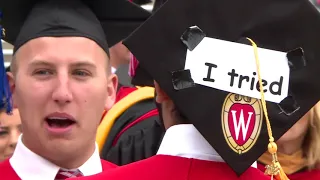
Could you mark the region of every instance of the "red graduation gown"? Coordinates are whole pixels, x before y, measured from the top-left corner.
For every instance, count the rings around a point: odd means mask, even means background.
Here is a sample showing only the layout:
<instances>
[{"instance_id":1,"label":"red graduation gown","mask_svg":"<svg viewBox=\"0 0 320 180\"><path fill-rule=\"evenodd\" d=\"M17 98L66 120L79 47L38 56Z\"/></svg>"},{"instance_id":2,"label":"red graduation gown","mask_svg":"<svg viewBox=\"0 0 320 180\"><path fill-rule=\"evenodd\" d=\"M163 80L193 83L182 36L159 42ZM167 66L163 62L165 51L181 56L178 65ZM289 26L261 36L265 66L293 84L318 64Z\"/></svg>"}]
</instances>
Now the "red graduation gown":
<instances>
[{"instance_id":1,"label":"red graduation gown","mask_svg":"<svg viewBox=\"0 0 320 180\"><path fill-rule=\"evenodd\" d=\"M19 176L16 173L12 167L8 159L0 163L0 179L7 180L21 180ZM101 160L102 166L103 171L109 170L109 169L117 167L117 166L107 161L103 160Z\"/></svg>"},{"instance_id":2,"label":"red graduation gown","mask_svg":"<svg viewBox=\"0 0 320 180\"><path fill-rule=\"evenodd\" d=\"M91 176L78 178L81 180L149 180L211 180L215 179L228 180L270 180L270 177L265 176L260 170L251 167L239 177L233 171L226 163L209 161L194 159L185 158L176 156L161 155L157 155L147 159L135 162L128 165L122 166L106 172Z\"/></svg>"},{"instance_id":3,"label":"red graduation gown","mask_svg":"<svg viewBox=\"0 0 320 180\"><path fill-rule=\"evenodd\" d=\"M308 171L298 172L293 174L287 175L290 180L320 180L320 170L311 170L313 171ZM259 163L258 164L258 169L262 170L264 173L265 169L264 165L263 165Z\"/></svg>"},{"instance_id":4,"label":"red graduation gown","mask_svg":"<svg viewBox=\"0 0 320 180\"><path fill-rule=\"evenodd\" d=\"M289 175L288 176L289 179L292 180L320 180L320 170L311 170L313 171L308 171L300 172Z\"/></svg>"}]
</instances>

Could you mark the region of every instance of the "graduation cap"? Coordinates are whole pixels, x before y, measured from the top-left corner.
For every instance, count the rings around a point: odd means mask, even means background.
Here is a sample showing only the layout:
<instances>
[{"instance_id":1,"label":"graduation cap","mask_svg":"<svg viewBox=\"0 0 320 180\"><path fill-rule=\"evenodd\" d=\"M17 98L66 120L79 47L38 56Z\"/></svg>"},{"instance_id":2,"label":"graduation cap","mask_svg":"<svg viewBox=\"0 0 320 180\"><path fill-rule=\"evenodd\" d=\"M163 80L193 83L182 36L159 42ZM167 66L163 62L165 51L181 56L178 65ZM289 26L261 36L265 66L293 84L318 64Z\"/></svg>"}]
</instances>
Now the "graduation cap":
<instances>
[{"instance_id":1,"label":"graduation cap","mask_svg":"<svg viewBox=\"0 0 320 180\"><path fill-rule=\"evenodd\" d=\"M134 4L142 5L146 4L151 3L151 0L131 0L129 1L136 3Z\"/></svg>"},{"instance_id":2,"label":"graduation cap","mask_svg":"<svg viewBox=\"0 0 320 180\"><path fill-rule=\"evenodd\" d=\"M6 31L6 36L2 39L14 45L14 52L16 52L23 44L32 39L45 36L54 37L76 36L89 38L94 41L109 54L109 48L123 39L128 35L144 21L149 17L150 13L135 4L125 0L14 0L10 1L1 1L0 6L3 16L2 25Z\"/></svg>"},{"instance_id":3,"label":"graduation cap","mask_svg":"<svg viewBox=\"0 0 320 180\"><path fill-rule=\"evenodd\" d=\"M154 82L152 76L144 69L139 65L139 61L137 60L135 56L131 55L131 57L129 65L129 75L131 78L131 84L135 85L136 86L153 86L154 84Z\"/></svg>"},{"instance_id":4,"label":"graduation cap","mask_svg":"<svg viewBox=\"0 0 320 180\"><path fill-rule=\"evenodd\" d=\"M167 0L155 0L154 2L154 6L152 12L154 12L160 8Z\"/></svg>"},{"instance_id":5,"label":"graduation cap","mask_svg":"<svg viewBox=\"0 0 320 180\"><path fill-rule=\"evenodd\" d=\"M319 101L320 97L319 69L320 61L320 41L314 40L320 38L320 15L313 5L307 0L261 0L227 1L205 0L190 1L178 0L171 0L166 3L130 36L123 42L139 61L139 65L149 73L159 84L162 89L171 97L180 113L191 122L237 174L241 174L266 151L269 144L269 138L277 140ZM267 111L271 126L268 131L260 93L260 85L264 86ZM257 60L260 59L261 78L257 82ZM255 43L259 48L251 47ZM272 147L272 142L270 150L277 150ZM245 45L243 39L249 43ZM239 93L234 92L245 89Z\"/></svg>"},{"instance_id":6,"label":"graduation cap","mask_svg":"<svg viewBox=\"0 0 320 180\"><path fill-rule=\"evenodd\" d=\"M132 79L131 78L131 82L133 85L140 86L153 86L154 83L151 75L139 65L139 62L136 57L132 55L131 57L130 64L129 74ZM152 12L154 12L160 8L167 0L155 0L153 10L152 8Z\"/></svg>"}]
</instances>

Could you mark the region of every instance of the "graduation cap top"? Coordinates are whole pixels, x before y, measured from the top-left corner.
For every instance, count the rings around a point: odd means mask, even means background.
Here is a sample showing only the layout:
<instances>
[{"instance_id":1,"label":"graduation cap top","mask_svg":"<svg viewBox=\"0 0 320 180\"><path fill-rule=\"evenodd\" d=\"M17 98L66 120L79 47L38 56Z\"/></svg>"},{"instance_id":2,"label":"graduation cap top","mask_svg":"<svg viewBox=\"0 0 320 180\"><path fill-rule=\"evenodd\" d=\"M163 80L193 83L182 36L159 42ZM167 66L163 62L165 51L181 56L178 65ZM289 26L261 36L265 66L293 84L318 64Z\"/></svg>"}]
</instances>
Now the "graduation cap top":
<instances>
[{"instance_id":1,"label":"graduation cap top","mask_svg":"<svg viewBox=\"0 0 320 180\"><path fill-rule=\"evenodd\" d=\"M3 14L2 25L5 29L5 34L4 40L14 45L14 52L22 46L26 42L34 38L47 36L52 37L78 36L88 38L94 41L109 54L109 48L126 37L145 20L149 17L150 13L135 4L125 0L10 0L10 1L0 1L0 10Z\"/></svg>"},{"instance_id":2,"label":"graduation cap top","mask_svg":"<svg viewBox=\"0 0 320 180\"><path fill-rule=\"evenodd\" d=\"M130 68L129 75L132 77L131 82L133 85L140 86L153 86L154 83L153 80L152 76L148 74L148 72L139 66L138 60L133 56L132 57L130 61ZM152 12L154 12L160 8L167 0L155 0L154 2L154 6L152 10Z\"/></svg>"},{"instance_id":3,"label":"graduation cap top","mask_svg":"<svg viewBox=\"0 0 320 180\"><path fill-rule=\"evenodd\" d=\"M256 66L254 48L250 45L243 45L247 37L253 40L259 48L261 75L267 102L267 108L274 139L279 139L287 130L316 104L320 98L320 83L317 79L320 75L319 67L320 63L320 40L320 15L313 5L307 0L232 0L228 1L208 0L187 1L183 0L169 0L149 19L123 42L139 61L139 65L149 73L159 84L164 91L172 98L181 114L187 118L200 132L237 174L241 174L266 151L269 141L269 137L261 101L256 99L254 94L259 93L260 87L258 81L256 68L250 68ZM225 86L242 89L248 88L246 96L207 86L226 82ZM267 95L274 97L282 93L287 96L279 102L269 101ZM282 73L286 74L287 78L278 76ZM267 77L273 80L267 82ZM240 48L231 48L235 46Z\"/></svg>"}]
</instances>

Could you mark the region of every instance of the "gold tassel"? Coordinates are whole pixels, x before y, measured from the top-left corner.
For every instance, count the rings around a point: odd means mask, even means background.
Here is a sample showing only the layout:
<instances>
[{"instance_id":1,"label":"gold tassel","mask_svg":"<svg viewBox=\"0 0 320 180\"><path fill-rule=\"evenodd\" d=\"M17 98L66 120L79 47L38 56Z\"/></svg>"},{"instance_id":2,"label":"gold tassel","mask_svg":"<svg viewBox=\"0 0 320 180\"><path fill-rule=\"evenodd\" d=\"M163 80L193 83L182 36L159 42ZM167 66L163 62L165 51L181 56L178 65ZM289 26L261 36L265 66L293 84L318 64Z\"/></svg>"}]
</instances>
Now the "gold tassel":
<instances>
[{"instance_id":1,"label":"gold tassel","mask_svg":"<svg viewBox=\"0 0 320 180\"><path fill-rule=\"evenodd\" d=\"M264 96L262 81L260 73L260 67L257 49L257 46L254 41L249 38L247 38L251 43L254 49L254 53L256 62L257 72L260 89L262 108L263 106L263 111L265 116L267 127L269 138L268 150L272 157L272 162L271 164L266 166L266 169L265 174L271 176L271 180L274 178L277 180L289 180L289 179L283 170L277 158L277 146L274 140L272 133L271 125L269 120L266 106L266 102Z\"/></svg>"},{"instance_id":2,"label":"gold tassel","mask_svg":"<svg viewBox=\"0 0 320 180\"><path fill-rule=\"evenodd\" d=\"M268 145L268 150L269 152L272 156L272 161L271 165L267 165L266 168L265 174L271 176L271 178L275 177L276 180L290 180L284 172L277 158L277 153L276 155L277 150L277 146L276 143L272 142L271 141Z\"/></svg>"}]
</instances>

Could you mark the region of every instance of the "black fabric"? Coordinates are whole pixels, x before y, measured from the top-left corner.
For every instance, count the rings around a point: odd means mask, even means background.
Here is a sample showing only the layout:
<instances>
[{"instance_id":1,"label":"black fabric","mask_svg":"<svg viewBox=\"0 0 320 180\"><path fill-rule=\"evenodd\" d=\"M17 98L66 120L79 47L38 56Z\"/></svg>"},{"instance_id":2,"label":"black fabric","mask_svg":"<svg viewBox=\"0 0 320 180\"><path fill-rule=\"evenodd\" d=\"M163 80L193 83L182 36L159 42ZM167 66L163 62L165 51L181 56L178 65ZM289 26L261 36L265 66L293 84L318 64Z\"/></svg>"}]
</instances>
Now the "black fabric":
<instances>
[{"instance_id":1,"label":"black fabric","mask_svg":"<svg viewBox=\"0 0 320 180\"><path fill-rule=\"evenodd\" d=\"M3 15L1 23L6 30L6 35L3 39L13 45L15 53L23 44L32 39L40 37L61 37L72 36L85 37L93 40L103 49L108 53L110 47L119 42L126 37L145 20L149 17L150 13L137 5L126 0L12 0L8 1L0 1L0 9Z\"/></svg>"},{"instance_id":2,"label":"black fabric","mask_svg":"<svg viewBox=\"0 0 320 180\"><path fill-rule=\"evenodd\" d=\"M134 77L132 78L131 83L132 84L138 86L154 86L154 84L152 76L144 69L139 65L138 65L135 71L136 72ZM167 0L155 0L154 5L152 12L154 12L162 6Z\"/></svg>"},{"instance_id":3,"label":"black fabric","mask_svg":"<svg viewBox=\"0 0 320 180\"><path fill-rule=\"evenodd\" d=\"M121 135L116 144L113 147L112 144L116 137L120 132L123 129L128 125L143 115L147 113L156 108L156 106L153 99L149 99L138 103L134 105L129 108L117 119L110 132L102 150L101 154L101 158L109 161L119 165L123 165L155 155L161 141L164 132L164 128L159 123L159 116L154 116L150 117L130 128Z\"/></svg>"},{"instance_id":4,"label":"black fabric","mask_svg":"<svg viewBox=\"0 0 320 180\"><path fill-rule=\"evenodd\" d=\"M241 174L266 151L269 140L265 120L261 121L262 107L255 116L258 120L256 124L262 125L261 130L255 131L254 137L258 141L245 141L254 145L250 149L237 143L232 143L228 140L235 140L234 136L229 135L232 130L223 128L227 122L234 120L230 114L231 105L238 103L242 110L249 103L257 102L256 106L261 107L259 101L251 101L251 99L220 90L199 85L191 88L180 90L175 90L172 83L172 72L184 70L187 48L181 41L181 36L186 29L192 26L198 26L208 37L237 42L242 38L249 37L260 47L286 52L299 48L303 49L307 63L306 67L290 72L290 81L289 94L291 98L290 102L294 103L292 107L298 107L293 113L285 113L279 104L267 102L268 113L274 137L276 141L320 100L320 73L319 69L320 63L320 40L320 15L316 8L307 0L230 0L226 1L204 0L187 1L183 0L169 0L123 42L139 61L139 65L151 76L174 102L179 112L189 120L236 173ZM233 53L228 49L217 49L228 53ZM238 147L249 150L245 152L239 151ZM225 106L226 102L230 103L230 106ZM212 49L213 54L216 49Z\"/></svg>"},{"instance_id":5,"label":"black fabric","mask_svg":"<svg viewBox=\"0 0 320 180\"><path fill-rule=\"evenodd\" d=\"M149 118L135 126L127 132L123 134L118 142L115 146L111 148L107 155L106 160L114 163L118 165L123 165L127 164L148 158L156 154L158 150L163 137L165 131L163 129L156 121L157 117Z\"/></svg>"},{"instance_id":6,"label":"black fabric","mask_svg":"<svg viewBox=\"0 0 320 180\"><path fill-rule=\"evenodd\" d=\"M137 68L136 67L136 72L134 77L131 80L131 84L135 85L136 86L149 86L153 87L154 86L154 82L152 77L149 74L149 73L142 68L141 67L139 64Z\"/></svg>"},{"instance_id":7,"label":"black fabric","mask_svg":"<svg viewBox=\"0 0 320 180\"><path fill-rule=\"evenodd\" d=\"M154 12L160 8L167 0L155 0L154 5L152 12Z\"/></svg>"},{"instance_id":8,"label":"black fabric","mask_svg":"<svg viewBox=\"0 0 320 180\"><path fill-rule=\"evenodd\" d=\"M150 0L132 0L132 2L137 3L135 4L142 5L147 4L153 2Z\"/></svg>"}]
</instances>

